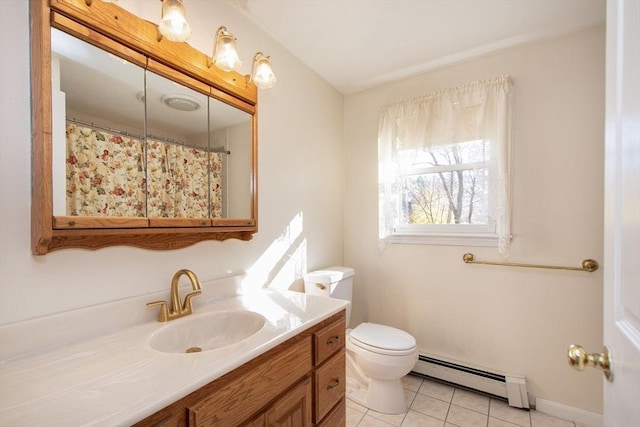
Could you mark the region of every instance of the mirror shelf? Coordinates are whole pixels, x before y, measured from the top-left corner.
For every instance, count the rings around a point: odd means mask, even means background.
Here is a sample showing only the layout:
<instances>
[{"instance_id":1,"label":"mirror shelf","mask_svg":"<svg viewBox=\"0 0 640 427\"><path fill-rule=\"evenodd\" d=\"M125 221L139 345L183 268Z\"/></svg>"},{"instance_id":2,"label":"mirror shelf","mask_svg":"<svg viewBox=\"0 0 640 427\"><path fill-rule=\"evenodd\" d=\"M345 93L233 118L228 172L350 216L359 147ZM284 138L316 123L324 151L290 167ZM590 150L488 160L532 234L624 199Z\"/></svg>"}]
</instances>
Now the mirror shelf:
<instances>
[{"instance_id":1,"label":"mirror shelf","mask_svg":"<svg viewBox=\"0 0 640 427\"><path fill-rule=\"evenodd\" d=\"M231 239L250 240L257 229L257 89L246 77L235 72L223 72L214 67L208 68L208 57L185 43L174 43L160 38L155 24L143 20L112 3L78 0L30 0L32 43L31 54L32 106L32 251L34 255L43 255L54 250L69 248L97 249L110 246L123 245L162 250L182 248L206 240L221 240ZM213 102L243 113L249 120L247 134L249 139L246 152L248 172L241 172L246 177L246 200L240 202L241 208L229 208L229 214L211 216L211 207L209 217L195 218L183 217L79 216L60 213L55 201L54 170L55 144L52 91L52 32L54 28L99 48L168 80L202 94L209 99L209 111Z\"/></svg>"}]
</instances>

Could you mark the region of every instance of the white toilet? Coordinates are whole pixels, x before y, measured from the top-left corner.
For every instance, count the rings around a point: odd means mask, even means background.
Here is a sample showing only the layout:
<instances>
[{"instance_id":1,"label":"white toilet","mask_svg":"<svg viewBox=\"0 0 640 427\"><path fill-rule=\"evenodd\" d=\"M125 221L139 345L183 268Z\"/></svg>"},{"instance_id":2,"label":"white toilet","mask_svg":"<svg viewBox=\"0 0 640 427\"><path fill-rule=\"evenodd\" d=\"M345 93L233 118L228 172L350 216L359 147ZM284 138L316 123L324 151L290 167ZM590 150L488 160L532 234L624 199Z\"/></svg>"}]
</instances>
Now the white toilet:
<instances>
[{"instance_id":1,"label":"white toilet","mask_svg":"<svg viewBox=\"0 0 640 427\"><path fill-rule=\"evenodd\" d=\"M391 414L404 413L407 409L401 378L411 371L418 359L418 354L415 338L406 332L392 327L371 323L363 323L352 329L346 329L346 350L347 397L366 407L379 412ZM308 273L304 276L305 292L309 294L320 295L352 301L352 296L354 269L345 267L332 267ZM347 307L347 325L349 325L351 305Z\"/></svg>"}]
</instances>

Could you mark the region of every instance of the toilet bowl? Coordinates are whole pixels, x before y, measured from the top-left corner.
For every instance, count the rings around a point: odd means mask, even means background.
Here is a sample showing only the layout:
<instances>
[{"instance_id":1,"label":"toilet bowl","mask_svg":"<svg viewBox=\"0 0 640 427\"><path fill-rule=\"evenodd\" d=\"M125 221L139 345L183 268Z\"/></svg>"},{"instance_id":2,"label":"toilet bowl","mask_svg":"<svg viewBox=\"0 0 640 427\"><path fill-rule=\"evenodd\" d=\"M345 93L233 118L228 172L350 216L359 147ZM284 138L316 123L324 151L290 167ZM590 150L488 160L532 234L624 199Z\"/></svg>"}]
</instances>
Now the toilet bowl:
<instances>
[{"instance_id":1,"label":"toilet bowl","mask_svg":"<svg viewBox=\"0 0 640 427\"><path fill-rule=\"evenodd\" d=\"M406 332L389 326L366 322L346 331L346 353L347 397L368 408L383 413L396 414L405 412L407 408L401 378L411 371L418 359L418 353L415 338ZM305 292L312 294L348 300L352 298L353 269L342 267L332 267L327 269L305 274ZM350 305L347 310L347 325L349 325Z\"/></svg>"},{"instance_id":2,"label":"toilet bowl","mask_svg":"<svg viewBox=\"0 0 640 427\"><path fill-rule=\"evenodd\" d=\"M418 359L418 354L415 338L406 332L392 327L371 323L362 323L348 333L346 341L347 353L347 394L349 398L375 411L392 414L404 413L407 407L401 378L411 371Z\"/></svg>"}]
</instances>

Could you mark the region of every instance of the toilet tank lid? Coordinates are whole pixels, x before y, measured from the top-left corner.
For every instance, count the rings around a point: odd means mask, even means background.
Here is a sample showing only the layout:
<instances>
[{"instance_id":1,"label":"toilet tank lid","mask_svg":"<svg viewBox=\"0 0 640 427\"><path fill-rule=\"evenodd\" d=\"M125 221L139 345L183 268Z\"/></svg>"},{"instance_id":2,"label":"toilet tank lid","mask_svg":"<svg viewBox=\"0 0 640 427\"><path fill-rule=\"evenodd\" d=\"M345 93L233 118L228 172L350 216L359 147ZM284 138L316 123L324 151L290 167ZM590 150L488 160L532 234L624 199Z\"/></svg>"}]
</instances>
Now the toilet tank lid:
<instances>
[{"instance_id":1,"label":"toilet tank lid","mask_svg":"<svg viewBox=\"0 0 640 427\"><path fill-rule=\"evenodd\" d=\"M348 278L354 276L354 269L347 267L334 266L324 269L311 272L304 275L304 281L307 282L325 284L329 284L338 282L340 280Z\"/></svg>"}]
</instances>

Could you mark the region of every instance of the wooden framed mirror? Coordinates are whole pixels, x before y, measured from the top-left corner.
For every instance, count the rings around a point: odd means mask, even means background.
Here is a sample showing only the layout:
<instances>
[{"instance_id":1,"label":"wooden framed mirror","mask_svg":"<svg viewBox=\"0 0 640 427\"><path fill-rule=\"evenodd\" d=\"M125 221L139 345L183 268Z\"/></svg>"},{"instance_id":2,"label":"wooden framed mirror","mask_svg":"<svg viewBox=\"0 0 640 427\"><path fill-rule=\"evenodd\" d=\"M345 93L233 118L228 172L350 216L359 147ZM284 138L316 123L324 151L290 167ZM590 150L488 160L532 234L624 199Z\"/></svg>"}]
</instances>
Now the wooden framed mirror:
<instances>
[{"instance_id":1,"label":"wooden framed mirror","mask_svg":"<svg viewBox=\"0 0 640 427\"><path fill-rule=\"evenodd\" d=\"M184 247L204 240L251 239L257 228L257 88L245 76L208 67L208 57L185 43L175 43L161 38L155 25L131 14L112 3L86 0L30 0L31 17L32 143L32 252L38 256L62 248L98 248L116 245L129 245L151 249L171 249Z\"/></svg>"}]
</instances>

